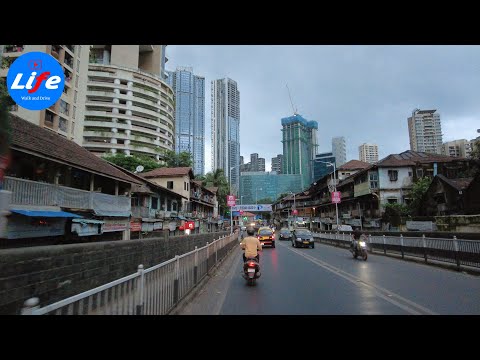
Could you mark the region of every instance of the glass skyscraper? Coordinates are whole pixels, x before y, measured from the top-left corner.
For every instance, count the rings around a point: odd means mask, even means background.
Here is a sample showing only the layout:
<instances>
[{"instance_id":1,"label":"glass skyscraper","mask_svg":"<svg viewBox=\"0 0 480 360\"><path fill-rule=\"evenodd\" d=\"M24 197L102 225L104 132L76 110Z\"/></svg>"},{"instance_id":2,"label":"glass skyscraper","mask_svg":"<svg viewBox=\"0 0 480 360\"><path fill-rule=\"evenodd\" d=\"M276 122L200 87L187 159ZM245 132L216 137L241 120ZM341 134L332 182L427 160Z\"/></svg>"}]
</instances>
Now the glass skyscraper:
<instances>
[{"instance_id":1,"label":"glass skyscraper","mask_svg":"<svg viewBox=\"0 0 480 360\"><path fill-rule=\"evenodd\" d=\"M227 78L212 81L211 92L211 109L211 135L212 133L211 146L212 172L218 169L223 169L225 175L231 185L233 194L237 194L239 189L240 159L240 134L239 130L240 120L240 93L234 80Z\"/></svg>"},{"instance_id":2,"label":"glass skyscraper","mask_svg":"<svg viewBox=\"0 0 480 360\"><path fill-rule=\"evenodd\" d=\"M294 174L290 175L278 174L272 171L273 172L245 172L240 175L240 195L237 204L251 205L262 199L269 198L274 202L281 194L291 191L295 193L301 191L301 174Z\"/></svg>"},{"instance_id":3,"label":"glass skyscraper","mask_svg":"<svg viewBox=\"0 0 480 360\"><path fill-rule=\"evenodd\" d=\"M193 171L195 175L200 175L205 173L205 151L204 147L205 133L205 78L193 74L193 68L189 67L177 67L176 71L167 71L168 75L167 83L173 88L175 95L176 110L175 117L175 153L188 152L192 154L193 166Z\"/></svg>"},{"instance_id":4,"label":"glass skyscraper","mask_svg":"<svg viewBox=\"0 0 480 360\"><path fill-rule=\"evenodd\" d=\"M322 178L326 175L333 173L334 169L333 166L328 166L327 162L334 164L335 164L336 160L332 152L326 152L328 153L324 153L316 154L316 155L313 168L314 172L314 181L317 181Z\"/></svg>"},{"instance_id":5,"label":"glass skyscraper","mask_svg":"<svg viewBox=\"0 0 480 360\"><path fill-rule=\"evenodd\" d=\"M309 185L313 179L312 162L317 152L318 144L317 136L318 124L316 121L308 121L299 114L281 119L282 127L283 159L282 170L283 174L300 174L301 186L301 190Z\"/></svg>"}]
</instances>

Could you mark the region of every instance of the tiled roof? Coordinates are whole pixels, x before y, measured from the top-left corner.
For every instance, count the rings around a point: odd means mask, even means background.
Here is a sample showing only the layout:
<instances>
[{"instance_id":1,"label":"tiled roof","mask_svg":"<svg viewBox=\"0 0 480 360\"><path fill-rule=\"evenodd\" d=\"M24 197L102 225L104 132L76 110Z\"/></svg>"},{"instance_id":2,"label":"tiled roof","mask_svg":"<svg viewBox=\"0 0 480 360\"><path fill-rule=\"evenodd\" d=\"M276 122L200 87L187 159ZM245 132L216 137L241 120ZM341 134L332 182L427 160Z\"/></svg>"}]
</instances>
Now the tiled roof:
<instances>
[{"instance_id":1,"label":"tiled roof","mask_svg":"<svg viewBox=\"0 0 480 360\"><path fill-rule=\"evenodd\" d=\"M218 187L206 187L206 189L214 194L216 194L218 190Z\"/></svg>"},{"instance_id":2,"label":"tiled roof","mask_svg":"<svg viewBox=\"0 0 480 360\"><path fill-rule=\"evenodd\" d=\"M350 161L344 164L337 169L340 170L358 170L367 168L372 164L369 164L369 163L357 160L350 160Z\"/></svg>"},{"instance_id":3,"label":"tiled roof","mask_svg":"<svg viewBox=\"0 0 480 360\"><path fill-rule=\"evenodd\" d=\"M452 157L444 155L436 154L432 154L408 150L399 154L392 154L381 160L376 164L380 167L397 166L412 166L418 163L447 162L460 161L465 160L465 158Z\"/></svg>"},{"instance_id":4,"label":"tiled roof","mask_svg":"<svg viewBox=\"0 0 480 360\"><path fill-rule=\"evenodd\" d=\"M147 178L160 177L179 176L188 175L190 172L190 175L193 179L193 172L191 167L180 167L172 168L162 167L164 168L159 168L142 174L142 177Z\"/></svg>"},{"instance_id":5,"label":"tiled roof","mask_svg":"<svg viewBox=\"0 0 480 360\"><path fill-rule=\"evenodd\" d=\"M451 179L447 178L443 175L439 174L438 177L439 178L444 182L448 184L454 188L458 190L463 190L469 187L470 183L473 181L473 177L465 178L457 178Z\"/></svg>"},{"instance_id":6,"label":"tiled roof","mask_svg":"<svg viewBox=\"0 0 480 360\"><path fill-rule=\"evenodd\" d=\"M71 165L71 166L118 180L129 183L139 183L138 181L125 174L110 164L74 142L63 137L49 130L40 127L14 115L10 115L10 120L12 131L12 139L11 148L20 151L26 151Z\"/></svg>"}]
</instances>

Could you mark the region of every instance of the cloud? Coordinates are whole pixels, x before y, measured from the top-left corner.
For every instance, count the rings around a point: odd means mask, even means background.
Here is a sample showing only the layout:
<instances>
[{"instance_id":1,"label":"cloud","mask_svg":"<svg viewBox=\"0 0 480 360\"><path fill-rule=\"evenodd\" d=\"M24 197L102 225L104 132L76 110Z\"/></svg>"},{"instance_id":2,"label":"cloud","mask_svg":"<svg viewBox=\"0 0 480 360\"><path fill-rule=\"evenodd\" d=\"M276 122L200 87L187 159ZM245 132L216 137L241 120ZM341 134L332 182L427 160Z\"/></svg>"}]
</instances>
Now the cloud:
<instances>
[{"instance_id":1,"label":"cloud","mask_svg":"<svg viewBox=\"0 0 480 360\"><path fill-rule=\"evenodd\" d=\"M210 93L210 81L228 76L237 82L240 93L241 115L240 127L241 155L247 158L255 152L266 159L266 170L270 170L271 158L282 152L281 133L281 118L292 115L293 111L286 85L290 88L294 107L307 119L319 121L319 152L331 151L331 138L335 136L345 136L347 145L347 159L358 159L358 146L365 142L377 143L380 158L409 149L407 120L414 108L437 109L441 115L444 141L462 138L473 139L480 122L479 82L480 68L480 46L326 46L322 45L306 46L225 45L207 46L168 45L167 50L168 61L167 68L173 70L177 66L193 66L195 74L206 77L206 172L211 169L210 150L210 126L211 122Z\"/></svg>"}]
</instances>

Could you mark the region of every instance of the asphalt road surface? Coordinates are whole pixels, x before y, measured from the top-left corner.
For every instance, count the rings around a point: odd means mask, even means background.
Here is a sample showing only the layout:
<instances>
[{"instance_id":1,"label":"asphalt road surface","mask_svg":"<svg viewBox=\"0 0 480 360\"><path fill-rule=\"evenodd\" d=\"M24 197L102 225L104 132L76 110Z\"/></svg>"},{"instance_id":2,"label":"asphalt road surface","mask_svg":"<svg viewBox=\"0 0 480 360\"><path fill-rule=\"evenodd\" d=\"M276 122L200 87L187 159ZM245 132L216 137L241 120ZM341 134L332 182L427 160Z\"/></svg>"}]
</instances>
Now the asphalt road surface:
<instances>
[{"instance_id":1,"label":"asphalt road surface","mask_svg":"<svg viewBox=\"0 0 480 360\"><path fill-rule=\"evenodd\" d=\"M248 286L242 275L241 248L236 248L222 263L193 299L179 307L174 313L178 315L437 315L463 315L480 314L480 277L424 264L405 261L380 255L369 255L368 260L354 259L348 250L316 242L314 249L306 248L293 248L290 242L276 240L276 248L264 247L260 260L262 276L258 279L255 286Z\"/></svg>"}]
</instances>

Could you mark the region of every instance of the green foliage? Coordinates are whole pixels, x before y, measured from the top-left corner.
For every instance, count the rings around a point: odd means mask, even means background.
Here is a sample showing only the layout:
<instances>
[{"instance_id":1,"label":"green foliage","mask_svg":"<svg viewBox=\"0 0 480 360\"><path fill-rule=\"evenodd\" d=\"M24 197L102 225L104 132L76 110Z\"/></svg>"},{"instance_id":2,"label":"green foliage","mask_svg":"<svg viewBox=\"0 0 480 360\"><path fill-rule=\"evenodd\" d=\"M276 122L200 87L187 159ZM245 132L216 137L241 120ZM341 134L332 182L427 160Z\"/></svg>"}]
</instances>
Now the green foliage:
<instances>
[{"instance_id":1,"label":"green foliage","mask_svg":"<svg viewBox=\"0 0 480 360\"><path fill-rule=\"evenodd\" d=\"M409 206L411 213L415 215L419 213L420 208L422 204L422 200L432 181L432 179L428 177L424 177L417 180L413 185L412 192L411 190L412 201Z\"/></svg>"},{"instance_id":2,"label":"green foliage","mask_svg":"<svg viewBox=\"0 0 480 360\"><path fill-rule=\"evenodd\" d=\"M202 183L203 187L218 187L217 196L218 201L219 205L219 214L226 214L226 211L230 208L226 204L226 197L230 192L230 188L227 180L222 169L218 169L214 172L210 172L203 176ZM196 178L202 178L202 175Z\"/></svg>"},{"instance_id":3,"label":"green foliage","mask_svg":"<svg viewBox=\"0 0 480 360\"><path fill-rule=\"evenodd\" d=\"M135 172L137 166L141 165L145 168L143 172L147 172L163 166L158 163L153 159L147 156L143 155L127 156L122 153L112 155L107 155L103 156L103 159L119 166L131 172Z\"/></svg>"},{"instance_id":4,"label":"green foliage","mask_svg":"<svg viewBox=\"0 0 480 360\"><path fill-rule=\"evenodd\" d=\"M393 226L398 227L402 222L402 217L409 216L410 214L410 210L408 206L404 204L392 203L384 204L385 212L383 216L383 219L388 222Z\"/></svg>"},{"instance_id":5,"label":"green foliage","mask_svg":"<svg viewBox=\"0 0 480 360\"><path fill-rule=\"evenodd\" d=\"M285 197L291 194L289 193L282 193L282 195L281 193L277 199L277 201L280 200Z\"/></svg>"},{"instance_id":6,"label":"green foliage","mask_svg":"<svg viewBox=\"0 0 480 360\"><path fill-rule=\"evenodd\" d=\"M192 167L193 163L192 156L189 152L181 152L178 154L175 153L175 151L169 150L164 150L166 151L162 151L162 156L166 166L169 167Z\"/></svg>"},{"instance_id":7,"label":"green foliage","mask_svg":"<svg viewBox=\"0 0 480 360\"><path fill-rule=\"evenodd\" d=\"M477 140L473 143L473 147L471 155L472 158L477 161L480 161L480 140Z\"/></svg>"}]
</instances>

